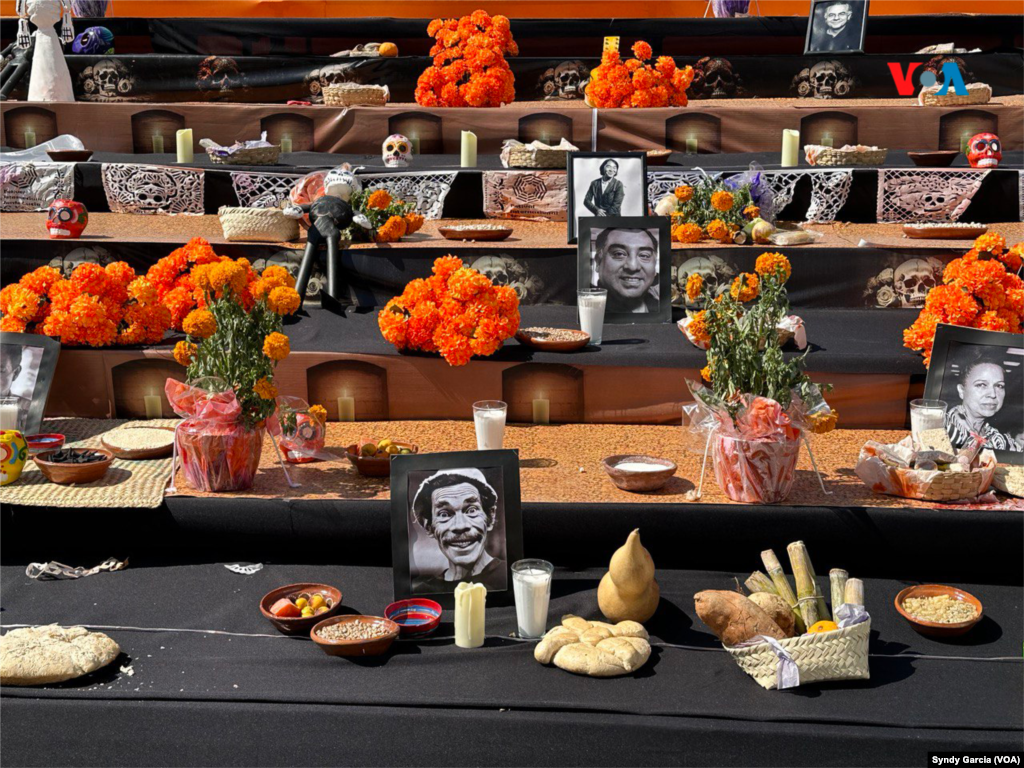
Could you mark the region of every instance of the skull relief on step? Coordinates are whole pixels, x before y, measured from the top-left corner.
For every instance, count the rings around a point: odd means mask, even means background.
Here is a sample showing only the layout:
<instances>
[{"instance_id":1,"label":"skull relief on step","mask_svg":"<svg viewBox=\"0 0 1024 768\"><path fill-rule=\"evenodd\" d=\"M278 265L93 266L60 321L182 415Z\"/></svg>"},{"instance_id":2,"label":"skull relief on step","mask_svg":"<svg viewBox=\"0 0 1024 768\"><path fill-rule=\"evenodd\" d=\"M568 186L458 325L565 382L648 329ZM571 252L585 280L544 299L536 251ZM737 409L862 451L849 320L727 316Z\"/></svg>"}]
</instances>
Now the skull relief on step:
<instances>
[{"instance_id":1,"label":"skull relief on step","mask_svg":"<svg viewBox=\"0 0 1024 768\"><path fill-rule=\"evenodd\" d=\"M937 284L942 266L938 261L938 273L933 262L938 260L933 259L929 260L916 258L905 261L894 270L893 284L900 306L904 308L917 307L923 307L928 292Z\"/></svg>"},{"instance_id":2,"label":"skull relief on step","mask_svg":"<svg viewBox=\"0 0 1024 768\"><path fill-rule=\"evenodd\" d=\"M411 141L405 136L400 134L392 134L382 143L382 158L385 166L391 168L403 168L408 166L412 161L413 157Z\"/></svg>"}]
</instances>

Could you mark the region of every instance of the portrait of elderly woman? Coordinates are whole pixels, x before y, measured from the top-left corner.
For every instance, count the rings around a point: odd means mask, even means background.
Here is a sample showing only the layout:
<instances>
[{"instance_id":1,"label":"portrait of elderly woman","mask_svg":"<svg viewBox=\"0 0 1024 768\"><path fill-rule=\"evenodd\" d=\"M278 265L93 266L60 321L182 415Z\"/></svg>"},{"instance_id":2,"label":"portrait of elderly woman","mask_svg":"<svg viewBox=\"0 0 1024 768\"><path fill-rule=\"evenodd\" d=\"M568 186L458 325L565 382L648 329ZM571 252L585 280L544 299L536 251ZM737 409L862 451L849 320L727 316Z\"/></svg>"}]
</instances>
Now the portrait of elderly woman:
<instances>
[{"instance_id":1,"label":"portrait of elderly woman","mask_svg":"<svg viewBox=\"0 0 1024 768\"><path fill-rule=\"evenodd\" d=\"M459 468L432 472L409 472L410 519L409 542L410 574L413 594L431 594L453 591L460 581L481 583L490 590L508 589L507 576L508 572L502 497L502 473L500 468Z\"/></svg>"},{"instance_id":2,"label":"portrait of elderly woman","mask_svg":"<svg viewBox=\"0 0 1024 768\"><path fill-rule=\"evenodd\" d=\"M646 154L641 152L607 153L571 152L568 161L568 235L570 244L576 241L581 220L591 217L596 218L627 216L644 216L647 212Z\"/></svg>"}]
</instances>

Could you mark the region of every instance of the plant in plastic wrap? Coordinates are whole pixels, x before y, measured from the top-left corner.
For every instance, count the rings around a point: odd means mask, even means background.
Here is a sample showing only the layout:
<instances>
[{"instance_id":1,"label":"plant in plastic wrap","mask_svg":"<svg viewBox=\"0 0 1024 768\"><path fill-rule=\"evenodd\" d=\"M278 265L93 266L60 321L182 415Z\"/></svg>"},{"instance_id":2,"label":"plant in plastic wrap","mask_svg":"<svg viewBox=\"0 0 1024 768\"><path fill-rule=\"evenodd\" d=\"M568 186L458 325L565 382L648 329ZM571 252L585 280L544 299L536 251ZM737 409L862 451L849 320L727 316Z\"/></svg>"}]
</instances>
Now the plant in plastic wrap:
<instances>
[{"instance_id":1,"label":"plant in plastic wrap","mask_svg":"<svg viewBox=\"0 0 1024 768\"><path fill-rule=\"evenodd\" d=\"M294 288L294 279L282 266L269 266L257 280L248 281L248 261L227 259L192 270L196 286L202 293L200 305L185 317L182 325L189 338L176 344L173 357L187 368L188 385L169 378L165 389L173 409L184 419L176 430L176 450L181 455L184 473L190 484L202 491L231 491L251 487L261 454L264 430L269 426L276 430L276 388L273 382L275 366L290 354L290 343L282 331L282 317L299 309L300 300Z\"/></svg>"},{"instance_id":2,"label":"plant in plastic wrap","mask_svg":"<svg viewBox=\"0 0 1024 768\"><path fill-rule=\"evenodd\" d=\"M684 408L684 424L705 450L712 450L716 478L723 491L733 500L750 503L774 503L785 499L792 487L801 442L805 432L827 432L836 426L837 414L829 408L820 391L804 371L806 353L786 360L777 328L790 310L785 285L791 273L791 263L780 253L766 253L757 258L755 272L739 274L727 293L715 297L698 274L691 275L685 288L690 301L703 300L703 310L689 313L688 335L707 345L707 364L700 373L705 383L689 383L695 402Z\"/></svg>"},{"instance_id":3,"label":"plant in plastic wrap","mask_svg":"<svg viewBox=\"0 0 1024 768\"><path fill-rule=\"evenodd\" d=\"M278 396L277 401L277 413L281 431L281 444L286 462L296 464L308 463L321 460L333 460L338 457L324 451L326 436L327 413L322 405L309 405L301 398L290 396Z\"/></svg>"}]
</instances>

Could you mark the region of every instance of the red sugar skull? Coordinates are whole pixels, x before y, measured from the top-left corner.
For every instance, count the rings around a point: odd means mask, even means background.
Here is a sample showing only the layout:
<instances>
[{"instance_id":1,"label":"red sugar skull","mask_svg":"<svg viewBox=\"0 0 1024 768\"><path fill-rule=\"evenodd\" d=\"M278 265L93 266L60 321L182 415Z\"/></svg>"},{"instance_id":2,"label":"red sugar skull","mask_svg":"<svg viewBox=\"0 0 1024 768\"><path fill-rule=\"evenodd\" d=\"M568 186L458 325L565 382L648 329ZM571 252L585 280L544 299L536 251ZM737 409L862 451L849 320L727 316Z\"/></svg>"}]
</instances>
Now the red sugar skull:
<instances>
[{"instance_id":1,"label":"red sugar skull","mask_svg":"<svg viewBox=\"0 0 1024 768\"><path fill-rule=\"evenodd\" d=\"M967 155L971 168L994 168L998 166L1002 158L1001 143L997 135L987 132L974 135L969 142Z\"/></svg>"},{"instance_id":2,"label":"red sugar skull","mask_svg":"<svg viewBox=\"0 0 1024 768\"><path fill-rule=\"evenodd\" d=\"M88 224L88 212L84 205L76 201L64 199L57 199L52 202L49 208L46 226L51 239L78 239Z\"/></svg>"}]
</instances>

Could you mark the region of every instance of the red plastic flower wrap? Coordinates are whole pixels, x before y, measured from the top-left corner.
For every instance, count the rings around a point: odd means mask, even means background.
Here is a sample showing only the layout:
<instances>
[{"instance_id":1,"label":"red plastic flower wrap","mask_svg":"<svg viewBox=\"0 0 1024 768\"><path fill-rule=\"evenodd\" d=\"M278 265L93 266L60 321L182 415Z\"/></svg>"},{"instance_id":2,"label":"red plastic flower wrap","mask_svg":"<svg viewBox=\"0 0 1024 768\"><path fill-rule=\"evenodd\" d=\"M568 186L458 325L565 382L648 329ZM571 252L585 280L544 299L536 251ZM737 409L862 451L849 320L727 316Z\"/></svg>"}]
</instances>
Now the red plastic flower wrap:
<instances>
[{"instance_id":1,"label":"red plastic flower wrap","mask_svg":"<svg viewBox=\"0 0 1024 768\"><path fill-rule=\"evenodd\" d=\"M940 323L1021 334L1024 315L1024 282L1016 273L1020 268L1024 243L1018 243L1007 252L1005 238L995 233L988 233L977 238L972 249L963 256L949 263L943 272L943 284L930 289L921 313L911 326L904 331L904 346L922 352L926 368L930 363L936 327Z\"/></svg>"},{"instance_id":2,"label":"red plastic flower wrap","mask_svg":"<svg viewBox=\"0 0 1024 768\"><path fill-rule=\"evenodd\" d=\"M419 77L415 93L416 102L422 106L433 107L496 107L512 103L515 97L514 76L504 56L518 56L518 47L512 37L509 19L500 15L492 17L483 10L479 10L460 19L434 20L428 25L427 33L436 40L430 52L434 62Z\"/></svg>"},{"instance_id":3,"label":"red plastic flower wrap","mask_svg":"<svg viewBox=\"0 0 1024 768\"><path fill-rule=\"evenodd\" d=\"M451 366L466 365L473 356L488 356L497 351L518 329L520 320L518 295L510 286L496 286L485 276L473 269L465 267L459 257L448 255L436 260L431 278L412 280L401 295L391 300L379 314L378 323L384 338L401 350L415 350L440 353Z\"/></svg>"},{"instance_id":4,"label":"red plastic flower wrap","mask_svg":"<svg viewBox=\"0 0 1024 768\"><path fill-rule=\"evenodd\" d=\"M604 51L600 65L592 70L585 92L588 105L599 108L638 108L686 106L688 102L686 91L692 81L694 73L690 65L679 69L671 57L660 55L654 65L646 63L654 56L651 46L644 41L638 41L631 47L635 58L623 61L618 51Z\"/></svg>"}]
</instances>

